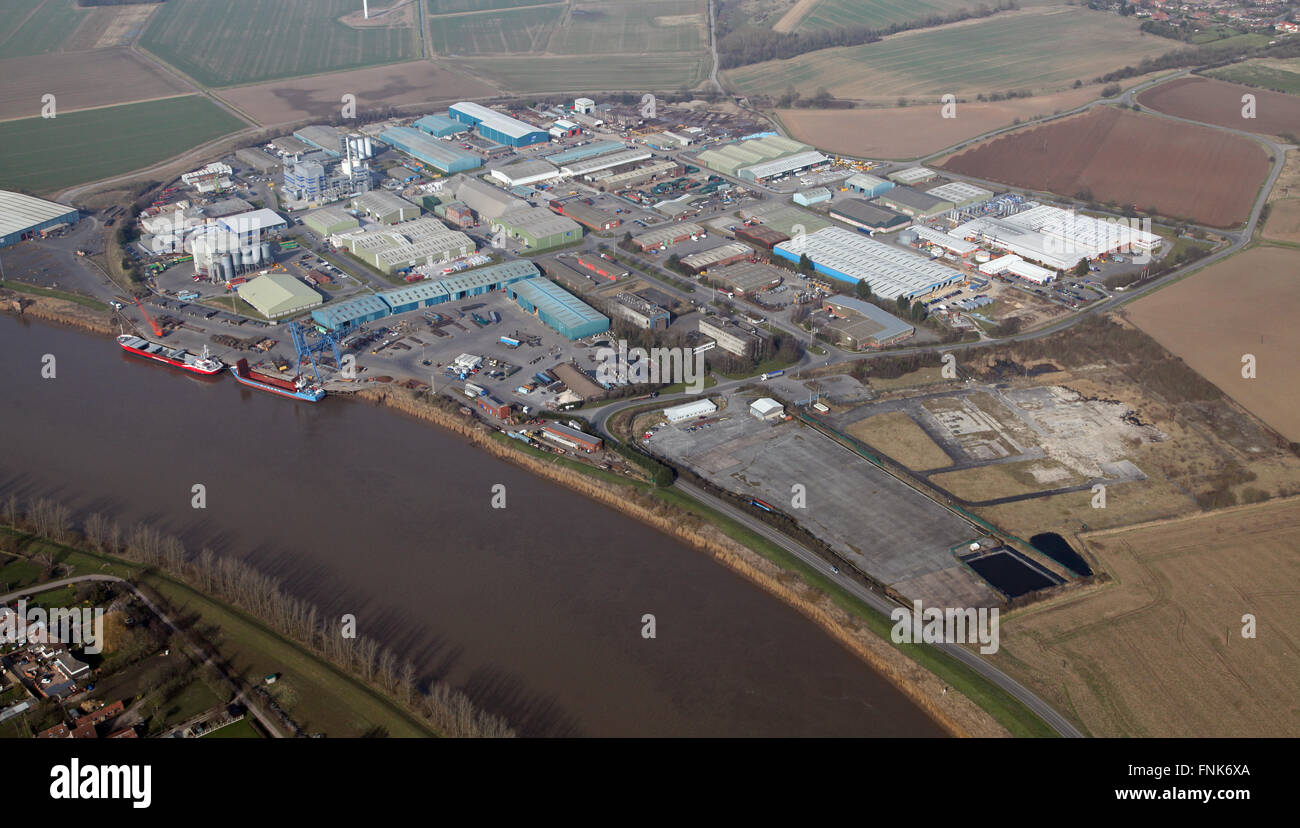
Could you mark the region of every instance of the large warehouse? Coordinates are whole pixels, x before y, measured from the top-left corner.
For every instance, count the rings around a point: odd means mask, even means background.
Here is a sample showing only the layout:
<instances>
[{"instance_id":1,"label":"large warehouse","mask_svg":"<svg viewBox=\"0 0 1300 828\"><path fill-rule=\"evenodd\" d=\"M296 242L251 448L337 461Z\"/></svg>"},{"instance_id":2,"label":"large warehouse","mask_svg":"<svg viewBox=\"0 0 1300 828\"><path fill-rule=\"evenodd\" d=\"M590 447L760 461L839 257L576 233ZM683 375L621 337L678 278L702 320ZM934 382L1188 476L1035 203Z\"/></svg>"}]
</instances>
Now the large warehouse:
<instances>
[{"instance_id":1,"label":"large warehouse","mask_svg":"<svg viewBox=\"0 0 1300 828\"><path fill-rule=\"evenodd\" d=\"M235 288L239 297L268 319L276 319L305 311L320 306L323 301L321 295L297 279L287 274L277 273L270 273L258 277Z\"/></svg>"},{"instance_id":2,"label":"large warehouse","mask_svg":"<svg viewBox=\"0 0 1300 828\"><path fill-rule=\"evenodd\" d=\"M434 138L416 129L408 127L392 127L381 132L380 139L391 146L407 155L433 167L444 173L462 172L480 167L482 163L481 157L454 144Z\"/></svg>"},{"instance_id":3,"label":"large warehouse","mask_svg":"<svg viewBox=\"0 0 1300 828\"><path fill-rule=\"evenodd\" d=\"M10 246L24 240L39 236L41 232L62 224L73 224L78 220L79 212L74 208L10 191L0 191L0 247Z\"/></svg>"},{"instance_id":4,"label":"large warehouse","mask_svg":"<svg viewBox=\"0 0 1300 828\"><path fill-rule=\"evenodd\" d=\"M468 126L443 114L429 114L415 121L413 127L437 138L445 138L468 131Z\"/></svg>"},{"instance_id":5,"label":"large warehouse","mask_svg":"<svg viewBox=\"0 0 1300 828\"><path fill-rule=\"evenodd\" d=\"M878 198L877 202L900 213L917 218L930 218L951 211L957 207L953 202L906 186L897 186Z\"/></svg>"},{"instance_id":6,"label":"large warehouse","mask_svg":"<svg viewBox=\"0 0 1300 828\"><path fill-rule=\"evenodd\" d=\"M526 310L536 314L540 320L570 340L575 340L607 331L611 325L609 319L547 279L538 277L516 282L506 287L507 294Z\"/></svg>"},{"instance_id":7,"label":"large warehouse","mask_svg":"<svg viewBox=\"0 0 1300 828\"><path fill-rule=\"evenodd\" d=\"M879 232L895 230L909 223L908 217L882 206L872 204L857 198L845 198L835 202L828 213L831 217L868 231Z\"/></svg>"},{"instance_id":8,"label":"large warehouse","mask_svg":"<svg viewBox=\"0 0 1300 828\"><path fill-rule=\"evenodd\" d=\"M798 262L801 255L807 254L814 265L815 271L841 281L852 283L866 281L873 294L891 300L902 296L910 299L927 294L963 279L962 273L892 245L876 241L861 234L840 228L829 228L807 235L800 246L794 241L778 244L773 253L793 262Z\"/></svg>"},{"instance_id":9,"label":"large warehouse","mask_svg":"<svg viewBox=\"0 0 1300 828\"><path fill-rule=\"evenodd\" d=\"M448 113L450 118L475 127L480 136L504 145L517 148L550 141L547 131L478 104L470 102L459 102L450 107Z\"/></svg>"},{"instance_id":10,"label":"large warehouse","mask_svg":"<svg viewBox=\"0 0 1300 828\"><path fill-rule=\"evenodd\" d=\"M1081 258L1094 259L1105 253L1135 250L1146 253L1159 247L1162 239L1158 235L1135 228L1123 221L1107 221L1046 205L1031 204L1030 209L1004 218L980 217L948 232L955 237L988 244L1051 268L1064 270L1074 267Z\"/></svg>"},{"instance_id":11,"label":"large warehouse","mask_svg":"<svg viewBox=\"0 0 1300 828\"><path fill-rule=\"evenodd\" d=\"M318 325L329 331L334 331L386 317L391 313L389 306L377 296L367 294L358 297L329 305L312 311L312 318Z\"/></svg>"},{"instance_id":12,"label":"large warehouse","mask_svg":"<svg viewBox=\"0 0 1300 828\"><path fill-rule=\"evenodd\" d=\"M915 327L897 318L869 302L850 297L832 296L825 300L824 308L835 315L828 327L840 336L841 340L854 348L881 347L906 339L915 333Z\"/></svg>"},{"instance_id":13,"label":"large warehouse","mask_svg":"<svg viewBox=\"0 0 1300 828\"><path fill-rule=\"evenodd\" d=\"M522 241L525 249L529 251L542 251L581 241L583 234L582 227L575 221L562 215L558 215L543 207L526 207L503 214L492 222L492 231L503 230L507 236Z\"/></svg>"},{"instance_id":14,"label":"large warehouse","mask_svg":"<svg viewBox=\"0 0 1300 828\"><path fill-rule=\"evenodd\" d=\"M435 218L426 217L378 229L366 229L340 234L335 243L346 248L356 257L386 274L392 274L401 269L418 266L428 266L471 254L476 250L473 240L462 232L452 230Z\"/></svg>"},{"instance_id":15,"label":"large warehouse","mask_svg":"<svg viewBox=\"0 0 1300 828\"><path fill-rule=\"evenodd\" d=\"M507 164L492 170L489 175L510 187L525 186L558 178L560 174L559 170L553 165L541 159L526 159Z\"/></svg>"}]
</instances>

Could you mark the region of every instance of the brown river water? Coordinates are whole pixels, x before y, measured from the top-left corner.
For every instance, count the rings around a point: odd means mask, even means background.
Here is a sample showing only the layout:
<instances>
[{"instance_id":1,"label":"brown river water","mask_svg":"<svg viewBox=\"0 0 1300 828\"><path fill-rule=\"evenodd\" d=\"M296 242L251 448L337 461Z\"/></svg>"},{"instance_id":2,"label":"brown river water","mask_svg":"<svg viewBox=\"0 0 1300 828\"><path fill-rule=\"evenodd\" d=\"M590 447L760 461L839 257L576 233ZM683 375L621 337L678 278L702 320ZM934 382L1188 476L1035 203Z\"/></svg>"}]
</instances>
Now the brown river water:
<instances>
[{"instance_id":1,"label":"brown river water","mask_svg":"<svg viewBox=\"0 0 1300 828\"><path fill-rule=\"evenodd\" d=\"M0 315L4 447L0 455L0 493L59 499L81 516L95 510L112 514L125 527L142 520L181 537L193 553L204 547L248 559L330 614L355 613L360 633L380 638L418 665L425 679L441 678L466 691L481 707L504 716L526 736L940 736L941 730L892 685L795 611L710 559L623 515L483 453L453 435L387 410L338 398L306 404L239 387L230 376L206 380L125 354L111 340ZM641 618L648 612L656 617L657 638L641 638ZM507 509L491 509L492 486L506 485ZM206 486L207 509L191 508L191 486ZM45 354L55 355L56 378L41 378Z\"/></svg>"}]
</instances>

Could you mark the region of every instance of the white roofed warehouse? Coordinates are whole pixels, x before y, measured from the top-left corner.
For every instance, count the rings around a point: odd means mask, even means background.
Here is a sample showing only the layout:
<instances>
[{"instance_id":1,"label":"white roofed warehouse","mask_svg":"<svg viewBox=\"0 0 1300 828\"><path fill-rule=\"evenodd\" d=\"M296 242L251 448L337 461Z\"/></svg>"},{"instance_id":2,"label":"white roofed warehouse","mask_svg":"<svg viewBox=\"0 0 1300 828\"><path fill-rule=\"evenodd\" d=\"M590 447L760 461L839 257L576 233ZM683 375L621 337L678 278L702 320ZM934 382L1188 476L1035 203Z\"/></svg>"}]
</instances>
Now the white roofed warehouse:
<instances>
[{"instance_id":1,"label":"white roofed warehouse","mask_svg":"<svg viewBox=\"0 0 1300 828\"><path fill-rule=\"evenodd\" d=\"M324 304L321 295L297 279L287 274L272 273L263 275L237 287L237 292L240 297L268 319L276 319L309 310Z\"/></svg>"},{"instance_id":2,"label":"white roofed warehouse","mask_svg":"<svg viewBox=\"0 0 1300 828\"><path fill-rule=\"evenodd\" d=\"M24 240L39 237L43 231L47 231L60 225L71 225L79 219L79 212L74 208L10 191L0 191L0 247L7 247Z\"/></svg>"}]
</instances>

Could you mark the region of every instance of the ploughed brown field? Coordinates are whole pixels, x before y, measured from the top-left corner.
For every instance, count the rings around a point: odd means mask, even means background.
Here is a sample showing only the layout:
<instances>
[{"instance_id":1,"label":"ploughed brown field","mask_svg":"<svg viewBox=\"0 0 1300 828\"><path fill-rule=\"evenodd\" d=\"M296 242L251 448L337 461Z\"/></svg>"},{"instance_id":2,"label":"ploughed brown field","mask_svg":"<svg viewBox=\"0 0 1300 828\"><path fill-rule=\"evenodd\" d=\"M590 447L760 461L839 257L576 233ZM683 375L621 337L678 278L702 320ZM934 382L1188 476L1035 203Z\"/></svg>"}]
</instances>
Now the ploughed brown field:
<instances>
[{"instance_id":1,"label":"ploughed brown field","mask_svg":"<svg viewBox=\"0 0 1300 828\"><path fill-rule=\"evenodd\" d=\"M1231 257L1131 304L1124 316L1258 417L1292 442L1300 442L1300 372L1294 356L1300 352L1300 326L1293 324L1300 310L1300 253L1287 247L1256 247ZM1242 377L1243 355L1254 355L1257 373L1254 379Z\"/></svg>"},{"instance_id":2,"label":"ploughed brown field","mask_svg":"<svg viewBox=\"0 0 1300 828\"><path fill-rule=\"evenodd\" d=\"M937 166L958 173L1028 189L1046 191L1069 197L1089 196L1096 201L1146 209L1153 206L1161 215L1218 227L1231 227L1244 223L1270 167L1267 152L1248 138L1108 106L1097 106L1082 114L994 138L940 161Z\"/></svg>"},{"instance_id":3,"label":"ploughed brown field","mask_svg":"<svg viewBox=\"0 0 1300 828\"><path fill-rule=\"evenodd\" d=\"M55 95L56 115L74 110L174 96L194 91L191 87L169 74L161 72L124 47L80 52L65 52L0 60L0 120L42 116L42 98L46 93Z\"/></svg>"},{"instance_id":4,"label":"ploughed brown field","mask_svg":"<svg viewBox=\"0 0 1300 828\"><path fill-rule=\"evenodd\" d=\"M918 106L847 109L783 109L776 112L793 137L828 151L870 158L904 159L921 157L993 130L1010 126L1017 120L1031 120L1083 105L1097 97L1096 88L1084 88L1056 94L998 102L957 103L956 118L943 118L941 104Z\"/></svg>"},{"instance_id":5,"label":"ploughed brown field","mask_svg":"<svg viewBox=\"0 0 1300 828\"><path fill-rule=\"evenodd\" d=\"M275 81L222 90L219 96L262 125L274 125L315 118L332 118L340 114L342 94L355 94L358 112L437 101L469 100L497 94L492 87L480 80L427 61L418 60L409 62L314 76L306 78Z\"/></svg>"},{"instance_id":6,"label":"ploughed brown field","mask_svg":"<svg viewBox=\"0 0 1300 828\"><path fill-rule=\"evenodd\" d=\"M1193 76L1180 78L1145 91L1137 97L1140 104L1166 114L1263 135L1300 134L1300 97L1206 78ZM1248 93L1255 96L1255 118L1243 118L1244 105L1241 98Z\"/></svg>"}]
</instances>

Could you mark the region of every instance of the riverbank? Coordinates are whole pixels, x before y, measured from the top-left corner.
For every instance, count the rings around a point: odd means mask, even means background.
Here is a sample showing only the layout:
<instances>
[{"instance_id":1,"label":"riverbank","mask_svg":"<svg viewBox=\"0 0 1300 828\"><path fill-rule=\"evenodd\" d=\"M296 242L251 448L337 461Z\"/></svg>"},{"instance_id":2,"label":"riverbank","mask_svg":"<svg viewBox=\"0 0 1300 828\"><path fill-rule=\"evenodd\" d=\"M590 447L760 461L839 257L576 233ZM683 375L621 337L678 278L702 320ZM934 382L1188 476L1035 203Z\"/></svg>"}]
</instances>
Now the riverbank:
<instances>
[{"instance_id":1,"label":"riverbank","mask_svg":"<svg viewBox=\"0 0 1300 828\"><path fill-rule=\"evenodd\" d=\"M119 333L108 313L90 305L91 300L80 300L58 297L58 292L13 282L0 282L0 305L6 313L16 316L34 318L106 336L115 336Z\"/></svg>"},{"instance_id":2,"label":"riverbank","mask_svg":"<svg viewBox=\"0 0 1300 828\"><path fill-rule=\"evenodd\" d=\"M584 472L535 456L493 439L491 429L468 416L450 412L422 398L418 392L389 387L358 391L355 397L434 424L467 438L477 448L615 509L705 554L804 615L888 680L949 734L961 737L987 737L1010 736L1009 731L967 697L953 689L873 632L866 623L839 607L831 597L701 518L655 494L648 485L600 483Z\"/></svg>"}]
</instances>

